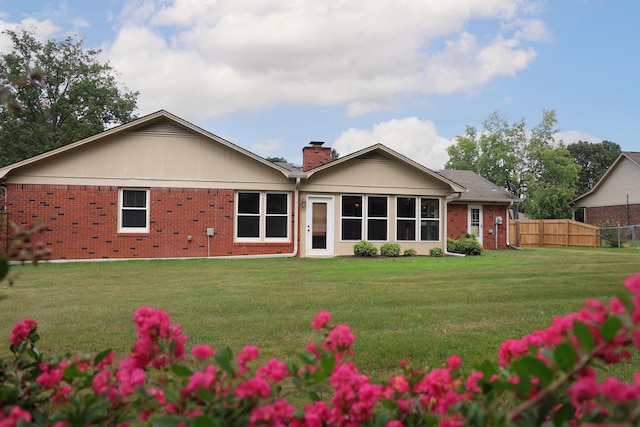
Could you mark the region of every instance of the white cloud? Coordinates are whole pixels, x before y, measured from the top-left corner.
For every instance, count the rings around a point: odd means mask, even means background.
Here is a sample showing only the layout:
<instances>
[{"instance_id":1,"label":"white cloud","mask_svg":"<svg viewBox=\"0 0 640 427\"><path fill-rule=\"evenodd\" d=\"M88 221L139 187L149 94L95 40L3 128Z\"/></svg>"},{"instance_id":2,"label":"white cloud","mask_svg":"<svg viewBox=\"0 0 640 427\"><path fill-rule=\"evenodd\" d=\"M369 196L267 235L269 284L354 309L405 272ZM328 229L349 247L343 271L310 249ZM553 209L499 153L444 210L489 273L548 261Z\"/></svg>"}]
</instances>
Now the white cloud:
<instances>
[{"instance_id":1,"label":"white cloud","mask_svg":"<svg viewBox=\"0 0 640 427\"><path fill-rule=\"evenodd\" d=\"M0 20L0 52L7 53L13 48L13 44L8 36L2 32L9 30L19 32L22 29L32 32L37 40L44 41L51 38L60 31L60 28L54 24L51 20L39 20L32 18L26 18L18 22L11 22Z\"/></svg>"},{"instance_id":2,"label":"white cloud","mask_svg":"<svg viewBox=\"0 0 640 427\"><path fill-rule=\"evenodd\" d=\"M379 123L371 129L356 129L352 128L342 133L332 146L343 156L375 144L380 143L405 156L433 170L443 169L448 158L447 149L453 142L443 137L438 136L434 123L429 120L421 120L415 117L396 119Z\"/></svg>"},{"instance_id":3,"label":"white cloud","mask_svg":"<svg viewBox=\"0 0 640 427\"><path fill-rule=\"evenodd\" d=\"M353 116L389 107L395 104L400 96L417 93L428 94L443 94L474 91L487 82L503 76L513 76L519 71L527 68L536 55L535 49L523 42L540 39L545 32L543 22L523 17L530 2L511 0L462 0L441 2L380 0L364 3L339 0L278 0L221 0L214 2L191 0L138 0L128 2L119 17L120 33L105 52L128 86L141 92L138 104L143 113L165 108L188 117L203 118L240 111L263 110L284 105L344 106L347 114ZM466 30L467 24L476 19L490 23L492 33L473 34Z\"/></svg>"},{"instance_id":4,"label":"white cloud","mask_svg":"<svg viewBox=\"0 0 640 427\"><path fill-rule=\"evenodd\" d=\"M264 157L277 152L281 151L282 147L282 139L271 139L263 142L255 144L251 147L251 151L252 151L259 155Z\"/></svg>"}]
</instances>

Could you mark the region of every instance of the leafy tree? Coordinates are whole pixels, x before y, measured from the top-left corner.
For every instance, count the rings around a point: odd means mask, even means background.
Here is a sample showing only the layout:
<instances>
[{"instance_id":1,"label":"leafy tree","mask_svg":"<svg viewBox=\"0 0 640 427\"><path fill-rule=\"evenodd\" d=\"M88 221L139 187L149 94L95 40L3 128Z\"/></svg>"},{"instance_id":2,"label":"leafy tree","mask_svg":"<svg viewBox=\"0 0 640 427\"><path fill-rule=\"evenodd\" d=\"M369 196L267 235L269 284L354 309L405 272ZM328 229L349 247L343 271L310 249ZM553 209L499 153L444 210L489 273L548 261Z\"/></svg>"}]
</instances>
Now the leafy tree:
<instances>
[{"instance_id":1,"label":"leafy tree","mask_svg":"<svg viewBox=\"0 0 640 427\"><path fill-rule=\"evenodd\" d=\"M571 213L569 203L575 194L575 185L579 168L563 144L556 144L554 136L557 132L556 126L557 122L555 111L543 111L543 119L528 132L524 119L511 123L498 112L492 113L483 123L483 128L481 132L467 125L464 135L456 137L456 144L448 148L449 160L444 167L448 169L465 169L474 171L500 187L516 189L514 194L525 199L523 209L529 215L536 218L570 217Z\"/></svg>"},{"instance_id":2,"label":"leafy tree","mask_svg":"<svg viewBox=\"0 0 640 427\"><path fill-rule=\"evenodd\" d=\"M334 161L338 159L339 159L340 155L335 148L332 148L330 154L330 161Z\"/></svg>"},{"instance_id":3,"label":"leafy tree","mask_svg":"<svg viewBox=\"0 0 640 427\"><path fill-rule=\"evenodd\" d=\"M287 163L287 159L283 157L266 157L266 160L273 163L279 163L277 162Z\"/></svg>"},{"instance_id":4,"label":"leafy tree","mask_svg":"<svg viewBox=\"0 0 640 427\"><path fill-rule=\"evenodd\" d=\"M133 120L138 93L129 91L116 81L115 72L109 64L100 64L97 59L100 51L83 49L81 41L69 37L62 41L51 40L44 42L38 41L30 31L5 31L14 45L11 52L0 55L0 85L3 96L11 101L0 105L0 166L10 164L101 132L109 127Z\"/></svg>"},{"instance_id":5,"label":"leafy tree","mask_svg":"<svg viewBox=\"0 0 640 427\"><path fill-rule=\"evenodd\" d=\"M591 143L583 141L567 145L567 148L575 160L575 161L581 168L576 189L579 196L591 190L621 153L621 149L619 144L605 140L599 143Z\"/></svg>"}]
</instances>

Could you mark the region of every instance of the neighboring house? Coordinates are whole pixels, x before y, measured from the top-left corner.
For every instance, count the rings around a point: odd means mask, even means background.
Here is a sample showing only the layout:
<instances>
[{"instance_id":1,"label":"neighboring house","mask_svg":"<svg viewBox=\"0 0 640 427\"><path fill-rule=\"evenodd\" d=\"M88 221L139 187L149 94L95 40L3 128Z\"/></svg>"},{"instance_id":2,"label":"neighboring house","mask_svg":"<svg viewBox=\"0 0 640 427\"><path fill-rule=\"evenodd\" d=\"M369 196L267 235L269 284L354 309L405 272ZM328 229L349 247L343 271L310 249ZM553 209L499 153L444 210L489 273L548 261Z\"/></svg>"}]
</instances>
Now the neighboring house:
<instances>
[{"instance_id":1,"label":"neighboring house","mask_svg":"<svg viewBox=\"0 0 640 427\"><path fill-rule=\"evenodd\" d=\"M164 111L160 111L102 133L0 169L0 185L4 186L10 200L7 209L10 223L28 224L38 220L47 224L48 230L40 237L55 259L98 259L253 256L331 256L352 254L354 244L364 238L379 246L386 242L398 242L402 249L413 248L420 254L428 254L432 247L445 247L448 223L444 218L449 202L462 195L455 203L457 210L465 196L466 188L459 182L437 173L379 144L330 162L330 148L315 142L303 148L303 167L299 169L285 163L275 164ZM486 224L493 221L490 211L499 204L483 203L479 214L487 236ZM503 215L506 230L506 210Z\"/></svg>"},{"instance_id":2,"label":"neighboring house","mask_svg":"<svg viewBox=\"0 0 640 427\"><path fill-rule=\"evenodd\" d=\"M513 196L507 191L480 176L474 172L466 170L440 170L439 174L465 187L468 191L460 194L458 198L450 200L447 205L447 226L449 238L457 238L464 234L474 234L485 249L507 249L510 242L509 237L509 211L513 204L523 201Z\"/></svg>"},{"instance_id":3,"label":"neighboring house","mask_svg":"<svg viewBox=\"0 0 640 427\"><path fill-rule=\"evenodd\" d=\"M640 152L622 152L603 176L590 191L582 195L571 202L574 212L574 218L579 221L598 226L603 224L624 225L631 225L640 224Z\"/></svg>"}]
</instances>

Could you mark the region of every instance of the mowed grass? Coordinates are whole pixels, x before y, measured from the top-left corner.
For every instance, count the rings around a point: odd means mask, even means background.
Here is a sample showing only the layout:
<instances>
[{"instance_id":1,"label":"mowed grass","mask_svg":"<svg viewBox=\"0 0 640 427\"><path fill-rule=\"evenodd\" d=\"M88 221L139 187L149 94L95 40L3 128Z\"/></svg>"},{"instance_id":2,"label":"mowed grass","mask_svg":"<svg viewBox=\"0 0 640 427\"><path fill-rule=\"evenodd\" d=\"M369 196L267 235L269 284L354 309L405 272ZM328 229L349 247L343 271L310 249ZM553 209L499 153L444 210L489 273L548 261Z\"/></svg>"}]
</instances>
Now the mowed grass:
<instances>
[{"instance_id":1,"label":"mowed grass","mask_svg":"<svg viewBox=\"0 0 640 427\"><path fill-rule=\"evenodd\" d=\"M188 348L203 342L217 349L229 345L235 353L246 345L258 345L262 358L296 359L298 354L309 342L321 340L323 336L309 327L313 316L320 310L330 311L335 323L348 323L357 338L354 348L359 369L376 380L387 379L396 372L399 359L408 358L418 367L440 365L451 354L460 354L466 369L485 359L495 360L500 342L547 326L555 316L578 310L588 297L607 301L623 289L623 278L640 271L640 249L539 249L512 251L487 251L481 257L409 258L254 259L250 260L174 260L45 264L12 267L16 286L0 288L0 341L0 357L9 357L8 340L14 322L30 317L38 321L41 338L38 348L48 354L93 353L109 348L125 354L136 338L132 315L136 308L145 305L165 309L189 337ZM624 377L640 369L638 361L618 369Z\"/></svg>"}]
</instances>

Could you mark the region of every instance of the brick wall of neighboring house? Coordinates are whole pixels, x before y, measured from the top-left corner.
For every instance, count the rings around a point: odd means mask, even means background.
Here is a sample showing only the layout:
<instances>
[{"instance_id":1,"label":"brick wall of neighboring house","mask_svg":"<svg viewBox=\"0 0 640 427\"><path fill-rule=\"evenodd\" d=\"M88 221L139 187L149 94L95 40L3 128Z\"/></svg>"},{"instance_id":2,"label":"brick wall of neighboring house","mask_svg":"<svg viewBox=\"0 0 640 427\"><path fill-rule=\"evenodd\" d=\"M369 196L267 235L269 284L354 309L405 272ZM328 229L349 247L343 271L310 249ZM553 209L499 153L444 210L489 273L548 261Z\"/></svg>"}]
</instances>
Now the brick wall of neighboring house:
<instances>
[{"instance_id":1,"label":"brick wall of neighboring house","mask_svg":"<svg viewBox=\"0 0 640 427\"><path fill-rule=\"evenodd\" d=\"M486 249L496 249L496 233L497 231L498 242L497 249L507 249L507 242L506 238L507 232L507 228L508 205L483 205L483 247ZM450 203L447 206L447 230L448 238L456 239L462 235L468 233L468 204ZM503 219L503 223L496 227L494 219L500 215Z\"/></svg>"},{"instance_id":2,"label":"brick wall of neighboring house","mask_svg":"<svg viewBox=\"0 0 640 427\"><path fill-rule=\"evenodd\" d=\"M605 206L601 207L589 207L585 209L585 222L592 225L600 226L604 224L619 225L633 225L640 224L640 204L632 204L630 205Z\"/></svg>"},{"instance_id":3,"label":"brick wall of neighboring house","mask_svg":"<svg viewBox=\"0 0 640 427\"><path fill-rule=\"evenodd\" d=\"M118 187L99 186L21 185L6 185L12 199L9 206L9 221L19 224L28 224L38 220L46 224L48 229L40 238L52 252L51 259L151 258L194 257L287 253L293 252L293 239L288 243L234 243L234 190L163 188L150 188L150 219L149 233L118 233ZM206 237L206 228L215 228L215 237ZM293 214L291 220L291 236L293 236Z\"/></svg>"}]
</instances>

